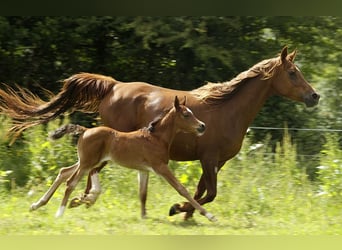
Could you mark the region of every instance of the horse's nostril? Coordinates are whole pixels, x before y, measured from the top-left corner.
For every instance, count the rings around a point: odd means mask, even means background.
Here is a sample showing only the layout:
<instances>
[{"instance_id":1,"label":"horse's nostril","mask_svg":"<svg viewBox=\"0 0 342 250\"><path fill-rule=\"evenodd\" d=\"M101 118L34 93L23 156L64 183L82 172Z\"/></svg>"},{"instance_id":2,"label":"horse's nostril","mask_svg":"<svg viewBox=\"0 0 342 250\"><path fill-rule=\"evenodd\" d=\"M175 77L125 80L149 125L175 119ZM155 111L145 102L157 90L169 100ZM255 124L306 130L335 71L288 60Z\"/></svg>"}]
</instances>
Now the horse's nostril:
<instances>
[{"instance_id":1,"label":"horse's nostril","mask_svg":"<svg viewBox=\"0 0 342 250\"><path fill-rule=\"evenodd\" d=\"M314 98L315 100L320 98L320 95L316 93L313 93L312 96L313 100Z\"/></svg>"},{"instance_id":2,"label":"horse's nostril","mask_svg":"<svg viewBox=\"0 0 342 250\"><path fill-rule=\"evenodd\" d=\"M202 124L201 126L204 131L206 128L205 124Z\"/></svg>"},{"instance_id":3,"label":"horse's nostril","mask_svg":"<svg viewBox=\"0 0 342 250\"><path fill-rule=\"evenodd\" d=\"M206 128L205 125L206 124L200 124L199 128L198 129L199 132L204 132Z\"/></svg>"}]
</instances>

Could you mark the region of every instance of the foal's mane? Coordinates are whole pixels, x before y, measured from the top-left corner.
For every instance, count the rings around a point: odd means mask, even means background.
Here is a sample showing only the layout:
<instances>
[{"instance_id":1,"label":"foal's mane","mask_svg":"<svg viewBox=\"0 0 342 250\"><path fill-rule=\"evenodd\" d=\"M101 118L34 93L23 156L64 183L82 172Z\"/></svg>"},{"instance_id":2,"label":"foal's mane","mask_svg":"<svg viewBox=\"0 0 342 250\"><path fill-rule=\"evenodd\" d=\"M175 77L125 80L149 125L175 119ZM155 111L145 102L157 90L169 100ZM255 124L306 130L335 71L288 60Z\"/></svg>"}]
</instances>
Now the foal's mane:
<instances>
[{"instance_id":1,"label":"foal's mane","mask_svg":"<svg viewBox=\"0 0 342 250\"><path fill-rule=\"evenodd\" d=\"M156 125L164 118L164 115L159 115L159 116L155 118L155 119L151 121L146 129L151 133L155 132Z\"/></svg>"},{"instance_id":2,"label":"foal's mane","mask_svg":"<svg viewBox=\"0 0 342 250\"><path fill-rule=\"evenodd\" d=\"M151 133L155 132L156 126L160 123L162 119L164 119L167 114L169 113L172 108L171 106L171 108L164 110L164 112L153 119L145 129L146 129Z\"/></svg>"},{"instance_id":3,"label":"foal's mane","mask_svg":"<svg viewBox=\"0 0 342 250\"><path fill-rule=\"evenodd\" d=\"M249 69L237 75L236 77L229 81L220 83L213 83L209 82L205 85L196 89L192 90L191 93L204 103L211 105L217 105L229 99L243 86L247 83L249 79L255 78L259 76L261 80L266 80L274 76L277 71L277 67L281 64L280 56L275 58L267 59L260 62L256 64Z\"/></svg>"}]
</instances>

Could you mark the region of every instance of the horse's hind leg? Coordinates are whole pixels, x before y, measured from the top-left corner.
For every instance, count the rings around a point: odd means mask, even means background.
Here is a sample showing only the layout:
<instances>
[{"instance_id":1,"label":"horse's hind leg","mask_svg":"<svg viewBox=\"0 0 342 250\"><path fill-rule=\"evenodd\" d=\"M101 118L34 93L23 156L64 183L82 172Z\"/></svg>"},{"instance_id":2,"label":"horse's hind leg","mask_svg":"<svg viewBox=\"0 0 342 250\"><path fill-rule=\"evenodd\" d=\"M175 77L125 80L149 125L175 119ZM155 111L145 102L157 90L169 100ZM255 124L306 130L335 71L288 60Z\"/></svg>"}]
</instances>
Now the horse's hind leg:
<instances>
[{"instance_id":1,"label":"horse's hind leg","mask_svg":"<svg viewBox=\"0 0 342 250\"><path fill-rule=\"evenodd\" d=\"M89 207L93 205L96 201L101 192L100 187L99 177L98 174L107 163L108 162L103 162L99 167L92 169L88 175L87 184L87 186L83 195L74 198L70 201L69 208L72 208L77 207L83 204L86 204L88 208Z\"/></svg>"},{"instance_id":2,"label":"horse's hind leg","mask_svg":"<svg viewBox=\"0 0 342 250\"><path fill-rule=\"evenodd\" d=\"M53 195L61 183L65 182L74 172L78 166L78 163L75 164L69 167L63 168L60 170L58 175L53 183L46 193L35 203L32 204L30 208L30 211L33 211L44 205L46 205Z\"/></svg>"}]
</instances>

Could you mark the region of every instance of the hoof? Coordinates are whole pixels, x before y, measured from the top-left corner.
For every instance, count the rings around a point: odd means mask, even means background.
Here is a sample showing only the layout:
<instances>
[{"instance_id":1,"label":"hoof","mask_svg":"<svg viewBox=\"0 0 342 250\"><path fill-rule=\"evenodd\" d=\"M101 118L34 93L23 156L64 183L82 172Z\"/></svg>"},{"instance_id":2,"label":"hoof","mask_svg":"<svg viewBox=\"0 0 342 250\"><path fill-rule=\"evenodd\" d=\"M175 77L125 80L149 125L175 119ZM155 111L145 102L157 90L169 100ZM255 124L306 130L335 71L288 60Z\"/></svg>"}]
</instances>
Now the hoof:
<instances>
[{"instance_id":1,"label":"hoof","mask_svg":"<svg viewBox=\"0 0 342 250\"><path fill-rule=\"evenodd\" d=\"M83 204L82 200L81 199L76 197L77 198L74 198L70 201L69 206L69 208L74 208L79 206Z\"/></svg>"},{"instance_id":2,"label":"hoof","mask_svg":"<svg viewBox=\"0 0 342 250\"><path fill-rule=\"evenodd\" d=\"M30 207L29 211L31 212L36 210L37 208L36 204L34 202Z\"/></svg>"},{"instance_id":3,"label":"hoof","mask_svg":"<svg viewBox=\"0 0 342 250\"><path fill-rule=\"evenodd\" d=\"M193 219L193 216L194 210L186 212L183 218L185 221L192 219Z\"/></svg>"},{"instance_id":4,"label":"hoof","mask_svg":"<svg viewBox=\"0 0 342 250\"><path fill-rule=\"evenodd\" d=\"M215 216L210 213L206 213L205 216L205 218L206 216L208 220L212 222L217 222L217 220Z\"/></svg>"},{"instance_id":5,"label":"hoof","mask_svg":"<svg viewBox=\"0 0 342 250\"><path fill-rule=\"evenodd\" d=\"M169 211L169 216L172 216L181 212L180 209L180 205L178 204L176 204L172 206Z\"/></svg>"}]
</instances>

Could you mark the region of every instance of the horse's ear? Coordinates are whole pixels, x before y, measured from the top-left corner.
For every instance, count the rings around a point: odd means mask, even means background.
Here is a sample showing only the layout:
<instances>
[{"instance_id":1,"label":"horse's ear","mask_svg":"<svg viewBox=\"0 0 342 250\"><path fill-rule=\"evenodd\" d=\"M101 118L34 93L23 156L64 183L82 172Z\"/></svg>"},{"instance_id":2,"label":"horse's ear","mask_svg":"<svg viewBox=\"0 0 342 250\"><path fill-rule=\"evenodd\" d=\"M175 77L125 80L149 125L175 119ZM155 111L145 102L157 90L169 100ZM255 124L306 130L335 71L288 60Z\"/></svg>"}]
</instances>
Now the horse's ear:
<instances>
[{"instance_id":1,"label":"horse's ear","mask_svg":"<svg viewBox=\"0 0 342 250\"><path fill-rule=\"evenodd\" d=\"M177 96L175 96L174 105L175 109L178 110L179 110L180 106L179 100Z\"/></svg>"},{"instance_id":2,"label":"horse's ear","mask_svg":"<svg viewBox=\"0 0 342 250\"><path fill-rule=\"evenodd\" d=\"M297 52L296 48L292 53L290 53L287 57L289 61L294 62L295 57L296 57Z\"/></svg>"},{"instance_id":3,"label":"horse's ear","mask_svg":"<svg viewBox=\"0 0 342 250\"><path fill-rule=\"evenodd\" d=\"M187 99L185 95L184 97L184 101L183 99L182 105L186 106L184 105L186 105L186 101Z\"/></svg>"},{"instance_id":4,"label":"horse's ear","mask_svg":"<svg viewBox=\"0 0 342 250\"><path fill-rule=\"evenodd\" d=\"M281 53L281 57L280 55L282 63L285 63L287 58L288 52L288 47L286 46L282 49Z\"/></svg>"}]
</instances>

